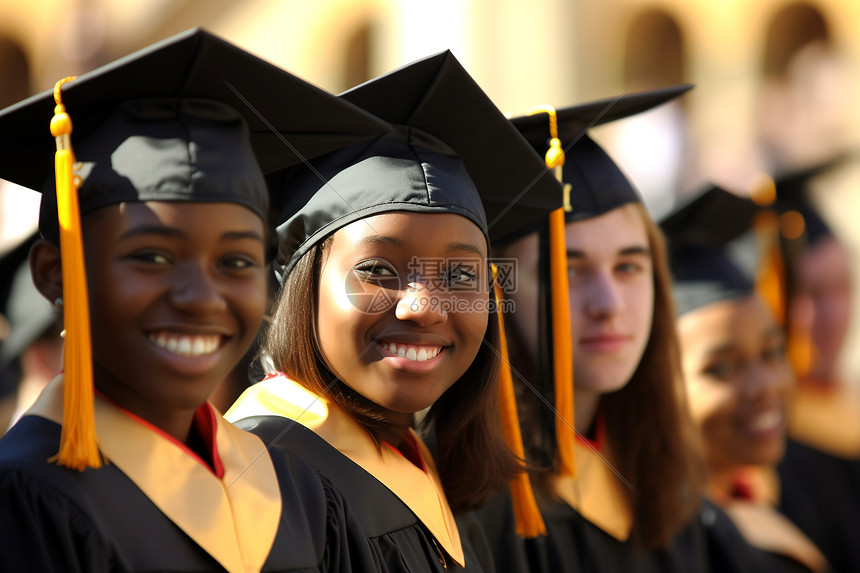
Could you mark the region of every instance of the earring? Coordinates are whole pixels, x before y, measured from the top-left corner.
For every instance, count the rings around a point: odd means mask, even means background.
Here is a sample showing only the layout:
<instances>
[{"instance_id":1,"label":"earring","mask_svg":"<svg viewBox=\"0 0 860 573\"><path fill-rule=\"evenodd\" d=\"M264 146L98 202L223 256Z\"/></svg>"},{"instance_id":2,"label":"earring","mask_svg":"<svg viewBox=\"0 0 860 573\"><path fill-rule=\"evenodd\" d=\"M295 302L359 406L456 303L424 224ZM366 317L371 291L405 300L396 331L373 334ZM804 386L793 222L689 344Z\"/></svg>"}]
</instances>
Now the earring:
<instances>
[{"instance_id":1,"label":"earring","mask_svg":"<svg viewBox=\"0 0 860 573\"><path fill-rule=\"evenodd\" d=\"M59 297L55 299L54 304L55 308L60 309L62 309L63 305L63 297Z\"/></svg>"}]
</instances>

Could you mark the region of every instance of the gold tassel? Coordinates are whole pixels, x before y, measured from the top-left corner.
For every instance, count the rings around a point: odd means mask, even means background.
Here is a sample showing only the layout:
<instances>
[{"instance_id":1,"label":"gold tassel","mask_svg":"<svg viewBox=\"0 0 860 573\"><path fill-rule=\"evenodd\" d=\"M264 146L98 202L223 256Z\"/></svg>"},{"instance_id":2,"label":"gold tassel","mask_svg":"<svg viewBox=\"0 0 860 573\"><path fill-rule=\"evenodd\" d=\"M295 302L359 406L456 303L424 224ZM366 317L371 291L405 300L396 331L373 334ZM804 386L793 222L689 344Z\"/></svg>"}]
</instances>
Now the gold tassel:
<instances>
[{"instance_id":1,"label":"gold tassel","mask_svg":"<svg viewBox=\"0 0 860 573\"><path fill-rule=\"evenodd\" d=\"M564 209L560 208L550 213L550 260L554 381L556 416L555 423L560 465L560 475L574 477L576 473L574 455L575 436L574 425L574 393L572 344L570 320L570 311Z\"/></svg>"},{"instance_id":2,"label":"gold tassel","mask_svg":"<svg viewBox=\"0 0 860 573\"><path fill-rule=\"evenodd\" d=\"M549 214L550 269L550 279L552 314L552 332L555 404L556 411L555 426L557 447L559 455L559 472L561 476L576 477L574 453L575 438L574 421L573 351L570 322L570 310L565 227L565 208L561 207ZM557 115L555 109L550 106L541 106L530 113L548 113L551 142L545 157L547 167L553 170L556 177L563 184L562 170L565 160L564 151L558 138Z\"/></svg>"},{"instance_id":3,"label":"gold tassel","mask_svg":"<svg viewBox=\"0 0 860 573\"><path fill-rule=\"evenodd\" d=\"M525 460L525 456L508 353L502 308L502 293L497 281L497 266L492 264L494 287L497 304L497 314L500 332L500 348L501 360L499 376L499 406L502 429L505 441L511 451L521 460ZM510 483L516 532L522 538L534 538L546 534L546 528L538 507L528 473L524 471L517 474Z\"/></svg>"},{"instance_id":4,"label":"gold tassel","mask_svg":"<svg viewBox=\"0 0 860 573\"><path fill-rule=\"evenodd\" d=\"M802 327L792 320L788 320L788 327L786 347L788 359L799 379L803 380L808 374L816 358L814 345L807 327ZM788 241L790 245L795 245L804 238L806 224L802 214L798 211L790 210L781 215L779 221L780 234Z\"/></svg>"},{"instance_id":5,"label":"gold tassel","mask_svg":"<svg viewBox=\"0 0 860 573\"><path fill-rule=\"evenodd\" d=\"M78 185L73 173L75 158L71 144L72 122L61 101L61 86L75 78L71 77L60 81L54 86L55 114L51 122L51 133L56 139L57 151L55 157L56 183L62 264L64 324L66 330L64 354L64 400L62 429L59 453L48 460L71 469L82 470L87 467L98 468L103 464L96 437L94 417L94 402L89 310L82 238L82 232L77 189Z\"/></svg>"},{"instance_id":6,"label":"gold tassel","mask_svg":"<svg viewBox=\"0 0 860 573\"><path fill-rule=\"evenodd\" d=\"M755 186L751 194L752 200L762 208L755 216L753 224L759 256L758 270L755 280L756 291L768 307L780 326L785 326L785 289L784 263L780 247L779 234L779 217L771 207L776 198L776 188L773 179L763 174L760 182Z\"/></svg>"}]
</instances>

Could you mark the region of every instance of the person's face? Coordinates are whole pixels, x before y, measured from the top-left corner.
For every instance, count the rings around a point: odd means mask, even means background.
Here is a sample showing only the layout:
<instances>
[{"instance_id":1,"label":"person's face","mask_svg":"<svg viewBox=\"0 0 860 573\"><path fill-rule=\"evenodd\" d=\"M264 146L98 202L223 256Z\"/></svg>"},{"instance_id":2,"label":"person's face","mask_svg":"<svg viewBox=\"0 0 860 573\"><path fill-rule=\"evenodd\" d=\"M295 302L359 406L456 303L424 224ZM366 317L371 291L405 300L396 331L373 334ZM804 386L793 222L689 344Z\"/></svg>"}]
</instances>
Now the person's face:
<instances>
[{"instance_id":1,"label":"person's face","mask_svg":"<svg viewBox=\"0 0 860 573\"><path fill-rule=\"evenodd\" d=\"M746 465L771 464L780 460L784 448L785 404L793 379L793 374L786 360L784 334L756 295L750 295L740 300L717 302L681 315L677 323L681 342L683 371L687 386L691 415L701 430L709 463L713 469L729 469Z\"/></svg>"},{"instance_id":2,"label":"person's face","mask_svg":"<svg viewBox=\"0 0 860 573\"><path fill-rule=\"evenodd\" d=\"M809 375L814 378L827 381L837 379L838 360L845 340L851 318L851 282L849 257L843 245L833 238L826 238L818 242L801 258L795 275L797 292L791 303L792 320L797 321L797 326L808 331L815 349L815 356Z\"/></svg>"},{"instance_id":3,"label":"person's face","mask_svg":"<svg viewBox=\"0 0 860 573\"><path fill-rule=\"evenodd\" d=\"M406 418L431 405L464 374L477 355L488 324L488 286L486 241L477 226L464 217L453 214L423 214L394 212L373 216L350 224L335 233L322 267L318 297L317 336L325 359L332 372L351 388L383 409L392 418Z\"/></svg>"},{"instance_id":4,"label":"person's face","mask_svg":"<svg viewBox=\"0 0 860 573\"><path fill-rule=\"evenodd\" d=\"M245 353L256 333L266 307L264 222L250 210L233 203L144 202L107 206L85 216L83 227L89 291L95 386L118 404L156 425L176 412L186 412L200 406Z\"/></svg>"},{"instance_id":5,"label":"person's face","mask_svg":"<svg viewBox=\"0 0 860 573\"><path fill-rule=\"evenodd\" d=\"M575 389L577 393L602 394L620 389L629 381L640 361L650 336L654 302L654 284L651 251L643 216L630 204L597 217L567 224L566 231Z\"/></svg>"}]
</instances>

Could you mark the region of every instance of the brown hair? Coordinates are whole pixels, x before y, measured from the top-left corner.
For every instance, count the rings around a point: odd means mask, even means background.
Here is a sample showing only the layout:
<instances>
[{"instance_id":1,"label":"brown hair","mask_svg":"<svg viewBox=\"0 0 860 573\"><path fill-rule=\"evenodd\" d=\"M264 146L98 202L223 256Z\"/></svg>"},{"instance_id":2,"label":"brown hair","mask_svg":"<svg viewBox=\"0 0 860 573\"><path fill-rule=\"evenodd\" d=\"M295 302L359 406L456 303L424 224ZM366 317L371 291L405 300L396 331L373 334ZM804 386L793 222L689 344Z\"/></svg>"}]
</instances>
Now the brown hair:
<instances>
[{"instance_id":1,"label":"brown hair","mask_svg":"<svg viewBox=\"0 0 860 573\"><path fill-rule=\"evenodd\" d=\"M520 464L503 442L498 417L498 353L499 339L498 324L491 315L482 345L470 367L432 406L422 423L425 428L433 428L436 440L436 463L448 501L454 514L474 509L483 505L490 494L503 488L520 468ZM316 322L321 269L332 241L330 237L314 247L300 259L285 281L275 308L272 323L265 335L263 347L277 369L316 393L325 396L354 418L371 436L380 445L380 434L388 425L375 405L342 382L327 366L318 340Z\"/></svg>"},{"instance_id":2,"label":"brown hair","mask_svg":"<svg viewBox=\"0 0 860 573\"><path fill-rule=\"evenodd\" d=\"M641 204L631 204L644 222L653 262L654 303L652 324L648 342L640 362L627 384L616 392L602 396L600 403L606 422L606 437L613 453L612 463L633 489L626 489L634 514L633 539L638 546L646 548L666 547L690 520L699 507L705 479L697 432L688 413L680 359L680 349L675 327L676 316L672 294L665 242L662 233ZM553 421L547 413L549 409L533 391L525 388L520 377L518 396L523 426L541 430L524 433L528 461L544 469L556 459ZM525 380L540 380L540 357L529 356L517 331L510 333L512 360ZM542 483L547 473L537 470L537 482Z\"/></svg>"},{"instance_id":3,"label":"brown hair","mask_svg":"<svg viewBox=\"0 0 860 573\"><path fill-rule=\"evenodd\" d=\"M705 472L696 431L688 411L676 327L676 315L664 237L643 206L635 204L645 226L652 253L654 277L654 305L651 334L642 358L630 381L620 390L602 397L601 402L606 418L607 438L612 445L616 467L637 493L629 492L634 509L634 539L646 547L667 546L675 535L688 523L699 507L704 486Z\"/></svg>"}]
</instances>

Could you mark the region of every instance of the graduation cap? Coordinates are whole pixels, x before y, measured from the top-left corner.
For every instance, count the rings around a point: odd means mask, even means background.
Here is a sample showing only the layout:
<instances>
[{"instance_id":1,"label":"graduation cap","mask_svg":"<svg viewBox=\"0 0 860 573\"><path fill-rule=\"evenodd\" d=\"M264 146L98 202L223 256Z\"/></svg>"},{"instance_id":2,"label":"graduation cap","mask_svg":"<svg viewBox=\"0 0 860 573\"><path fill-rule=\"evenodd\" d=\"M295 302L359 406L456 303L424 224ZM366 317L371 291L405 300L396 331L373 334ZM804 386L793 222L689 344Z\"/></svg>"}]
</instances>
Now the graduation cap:
<instances>
[{"instance_id":1,"label":"graduation cap","mask_svg":"<svg viewBox=\"0 0 860 573\"><path fill-rule=\"evenodd\" d=\"M743 255L756 245L741 239L752 227L754 218L759 208L751 199L740 196L715 185L708 185L678 205L659 222L666 239L670 269L673 276L672 288L678 314L682 315L712 303L728 300L736 300L754 292L755 265L743 260Z\"/></svg>"},{"instance_id":2,"label":"graduation cap","mask_svg":"<svg viewBox=\"0 0 860 573\"><path fill-rule=\"evenodd\" d=\"M565 108L517 117L510 120L542 156L551 148L553 138L557 138L559 148L564 151L562 181L570 187L570 207L565 217L568 222L595 217L627 203L642 202L640 195L618 166L609 156L587 133L590 128L643 112L674 99L692 89L691 83L651 91L621 95ZM550 135L550 121L557 125L557 135Z\"/></svg>"},{"instance_id":3,"label":"graduation cap","mask_svg":"<svg viewBox=\"0 0 860 573\"><path fill-rule=\"evenodd\" d=\"M846 153L837 155L825 161L800 169L785 172L775 177L776 199L776 209L780 212L782 236L787 240L802 240L804 247L808 247L823 239L833 236L833 232L814 203L812 196L811 182L816 178L847 162L851 155Z\"/></svg>"},{"instance_id":4,"label":"graduation cap","mask_svg":"<svg viewBox=\"0 0 860 573\"><path fill-rule=\"evenodd\" d=\"M32 281L29 263L29 252L38 235L32 234L0 259L0 308L8 323L8 335L0 344L0 368L5 368L22 354L26 348L57 323L54 308L38 291Z\"/></svg>"},{"instance_id":5,"label":"graduation cap","mask_svg":"<svg viewBox=\"0 0 860 573\"><path fill-rule=\"evenodd\" d=\"M357 220L384 212L457 213L475 222L489 241L538 218L562 204L562 188L544 168L542 161L448 50L405 66L339 95L340 99L353 103L394 125L392 131L372 142L353 145L305 166L286 170L269 178L272 185L284 189L280 212L278 263L282 266L282 277L288 274L297 261L313 246L337 230Z\"/></svg>"},{"instance_id":6,"label":"graduation cap","mask_svg":"<svg viewBox=\"0 0 860 573\"><path fill-rule=\"evenodd\" d=\"M341 94L341 98L360 106L394 125L394 131L367 145L358 145L313 163L314 170L300 168L284 175L280 183L288 195L279 220L279 261L284 277L307 250L338 229L358 219L385 212L456 213L474 222L490 244L562 206L562 186L546 169L542 160L448 50L415 62ZM545 531L532 495L530 511L539 524L529 530ZM516 480L527 485L529 477L523 472Z\"/></svg>"},{"instance_id":7,"label":"graduation cap","mask_svg":"<svg viewBox=\"0 0 860 573\"><path fill-rule=\"evenodd\" d=\"M383 132L388 126L371 115L205 31L195 28L78 77L59 81L53 91L44 92L0 111L0 177L33 189L44 189L39 229L47 238L59 237L63 259L64 323L66 327L64 423L58 463L78 469L101 465L92 420L92 365L89 335L89 317L81 238L80 215L107 205L131 201L233 202L246 206L267 221L268 193L263 174ZM56 144L56 154L52 169L51 155Z\"/></svg>"}]
</instances>

